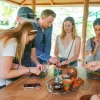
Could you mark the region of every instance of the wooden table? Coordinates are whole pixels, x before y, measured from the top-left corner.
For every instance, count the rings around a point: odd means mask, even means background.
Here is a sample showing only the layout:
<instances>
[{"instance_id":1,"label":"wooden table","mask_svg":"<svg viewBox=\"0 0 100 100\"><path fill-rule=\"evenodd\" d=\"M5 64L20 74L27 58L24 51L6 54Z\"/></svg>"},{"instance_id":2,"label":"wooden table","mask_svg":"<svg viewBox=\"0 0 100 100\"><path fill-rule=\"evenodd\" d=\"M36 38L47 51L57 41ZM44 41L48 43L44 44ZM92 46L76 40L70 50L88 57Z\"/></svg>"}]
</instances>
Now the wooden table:
<instances>
[{"instance_id":1,"label":"wooden table","mask_svg":"<svg viewBox=\"0 0 100 100\"><path fill-rule=\"evenodd\" d=\"M12 83L6 87L0 90L0 100L79 100L79 99L82 95L89 94L96 94L100 93L100 81L89 79L87 78L86 74L86 70L82 67L78 67L78 76L84 79L84 81L85 81L83 85L81 85L79 89L76 91L70 94L55 94L49 93L46 86L46 82L51 79L53 78L53 71L51 70L48 75L48 76L44 78L38 79L29 78L28 76L25 76ZM41 88L37 89L24 89L24 84L29 83L35 83L37 82L41 84ZM52 69L53 65L49 67L51 68L49 69Z\"/></svg>"}]
</instances>

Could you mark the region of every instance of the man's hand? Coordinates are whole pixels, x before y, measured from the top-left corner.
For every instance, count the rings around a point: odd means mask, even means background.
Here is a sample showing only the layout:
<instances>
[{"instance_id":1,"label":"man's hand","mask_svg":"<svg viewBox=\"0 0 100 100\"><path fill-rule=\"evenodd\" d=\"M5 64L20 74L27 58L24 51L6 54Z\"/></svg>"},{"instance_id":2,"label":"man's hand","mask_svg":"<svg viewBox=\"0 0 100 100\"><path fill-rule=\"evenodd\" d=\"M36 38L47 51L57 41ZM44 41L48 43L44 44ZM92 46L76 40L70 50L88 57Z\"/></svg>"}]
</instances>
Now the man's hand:
<instances>
[{"instance_id":1,"label":"man's hand","mask_svg":"<svg viewBox=\"0 0 100 100\"><path fill-rule=\"evenodd\" d=\"M42 72L36 67L29 67L30 71L30 73L34 73L34 74L38 75Z\"/></svg>"},{"instance_id":2,"label":"man's hand","mask_svg":"<svg viewBox=\"0 0 100 100\"><path fill-rule=\"evenodd\" d=\"M41 71L43 71L45 68L42 64L38 63L37 62L36 67Z\"/></svg>"},{"instance_id":3,"label":"man's hand","mask_svg":"<svg viewBox=\"0 0 100 100\"><path fill-rule=\"evenodd\" d=\"M56 57L52 57L49 59L49 63L50 62L53 64L59 64L60 62L60 60Z\"/></svg>"},{"instance_id":4,"label":"man's hand","mask_svg":"<svg viewBox=\"0 0 100 100\"><path fill-rule=\"evenodd\" d=\"M99 69L100 69L100 61L91 61L93 62L88 62L90 63L86 64L86 69L93 71L95 71Z\"/></svg>"}]
</instances>

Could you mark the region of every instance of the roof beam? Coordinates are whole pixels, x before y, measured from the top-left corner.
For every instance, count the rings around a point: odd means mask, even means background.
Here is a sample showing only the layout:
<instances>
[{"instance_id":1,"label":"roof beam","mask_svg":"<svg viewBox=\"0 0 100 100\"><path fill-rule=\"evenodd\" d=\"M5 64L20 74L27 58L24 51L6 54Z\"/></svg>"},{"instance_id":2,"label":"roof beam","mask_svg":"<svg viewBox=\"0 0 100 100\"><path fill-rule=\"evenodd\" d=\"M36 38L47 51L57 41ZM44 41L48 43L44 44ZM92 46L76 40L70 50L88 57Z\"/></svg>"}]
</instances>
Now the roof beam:
<instances>
[{"instance_id":1,"label":"roof beam","mask_svg":"<svg viewBox=\"0 0 100 100\"><path fill-rule=\"evenodd\" d=\"M70 6L76 5L80 5L85 3L83 2L68 2L56 3L53 2L53 6L57 6L58 4L58 6L67 5L72 5ZM37 6L46 6L51 5L51 3L36 3ZM100 4L100 2L91 2L88 4L94 4L92 5L99 4ZM26 4L24 5L28 5L28 6L32 4ZM50 0L50 1L51 1L52 0Z\"/></svg>"},{"instance_id":2,"label":"roof beam","mask_svg":"<svg viewBox=\"0 0 100 100\"><path fill-rule=\"evenodd\" d=\"M4 2L15 5L20 6L20 3L13 1L12 1L8 0L10 1L6 0L4 1L2 2Z\"/></svg>"},{"instance_id":3,"label":"roof beam","mask_svg":"<svg viewBox=\"0 0 100 100\"><path fill-rule=\"evenodd\" d=\"M23 4L28 0L23 0L21 3L21 5L25 5Z\"/></svg>"},{"instance_id":4,"label":"roof beam","mask_svg":"<svg viewBox=\"0 0 100 100\"><path fill-rule=\"evenodd\" d=\"M79 4L85 4L83 2L73 3L74 2L70 2L68 3L64 2L62 3L53 3L53 5L66 5ZM37 3L35 4L40 6L41 4L41 6L45 5L49 6L47 5L52 5L49 3ZM25 4L28 5L32 5L30 4Z\"/></svg>"},{"instance_id":5,"label":"roof beam","mask_svg":"<svg viewBox=\"0 0 100 100\"><path fill-rule=\"evenodd\" d=\"M32 9L34 12L35 14L36 12L36 0L32 0Z\"/></svg>"},{"instance_id":6,"label":"roof beam","mask_svg":"<svg viewBox=\"0 0 100 100\"><path fill-rule=\"evenodd\" d=\"M53 2L53 0L49 0L51 5L55 4Z\"/></svg>"},{"instance_id":7,"label":"roof beam","mask_svg":"<svg viewBox=\"0 0 100 100\"><path fill-rule=\"evenodd\" d=\"M53 0L48 0L51 2L49 3L36 3L37 6L71 6L75 5L79 6L83 6L84 2L74 2L74 0L71 1L73 2L66 2L58 3L54 3ZM26 6L31 6L30 2L29 4L25 4L25 1L27 0L23 0L23 1L24 2L20 3L10 0L5 0L3 1L11 4L14 4L18 6L21 6L22 4L22 3ZM95 5L98 6L100 5L100 1L96 2L89 2L90 5L95 6ZM83 1L84 1L85 0L83 0Z\"/></svg>"}]
</instances>

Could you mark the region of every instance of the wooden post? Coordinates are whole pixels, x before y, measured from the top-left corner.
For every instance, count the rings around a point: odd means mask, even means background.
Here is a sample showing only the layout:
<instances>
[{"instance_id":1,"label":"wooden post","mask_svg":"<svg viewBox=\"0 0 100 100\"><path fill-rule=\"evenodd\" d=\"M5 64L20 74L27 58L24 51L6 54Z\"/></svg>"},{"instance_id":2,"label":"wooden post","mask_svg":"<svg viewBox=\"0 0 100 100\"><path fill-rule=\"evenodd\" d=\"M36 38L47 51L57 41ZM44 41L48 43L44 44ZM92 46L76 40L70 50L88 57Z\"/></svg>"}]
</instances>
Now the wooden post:
<instances>
[{"instance_id":1,"label":"wooden post","mask_svg":"<svg viewBox=\"0 0 100 100\"><path fill-rule=\"evenodd\" d=\"M83 19L82 32L82 37L81 50L82 56L81 54L82 57L82 61L83 59L82 64L83 68L85 65L85 48L86 38L87 28L87 24L88 14L89 0L84 0L84 8Z\"/></svg>"},{"instance_id":2,"label":"wooden post","mask_svg":"<svg viewBox=\"0 0 100 100\"><path fill-rule=\"evenodd\" d=\"M32 9L34 12L35 15L36 13L36 0L32 0Z\"/></svg>"}]
</instances>

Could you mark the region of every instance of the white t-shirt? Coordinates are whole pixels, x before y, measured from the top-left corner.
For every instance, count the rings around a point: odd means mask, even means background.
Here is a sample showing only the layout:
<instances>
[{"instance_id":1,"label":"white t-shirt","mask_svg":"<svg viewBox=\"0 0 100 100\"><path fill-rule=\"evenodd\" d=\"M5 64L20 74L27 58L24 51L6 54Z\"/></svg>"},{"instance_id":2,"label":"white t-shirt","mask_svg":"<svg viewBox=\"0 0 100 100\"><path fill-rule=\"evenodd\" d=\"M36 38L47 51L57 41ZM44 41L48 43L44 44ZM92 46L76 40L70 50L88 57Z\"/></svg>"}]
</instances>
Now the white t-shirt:
<instances>
[{"instance_id":1,"label":"white t-shirt","mask_svg":"<svg viewBox=\"0 0 100 100\"><path fill-rule=\"evenodd\" d=\"M7 44L6 44L4 48L2 47L2 43L0 43L0 66L1 68L2 56L10 56L15 57L17 45L17 43L15 39L10 39L12 40L9 40ZM6 85L6 80L5 80L1 78L0 79L0 86ZM6 64L6 61L5 62Z\"/></svg>"}]
</instances>

